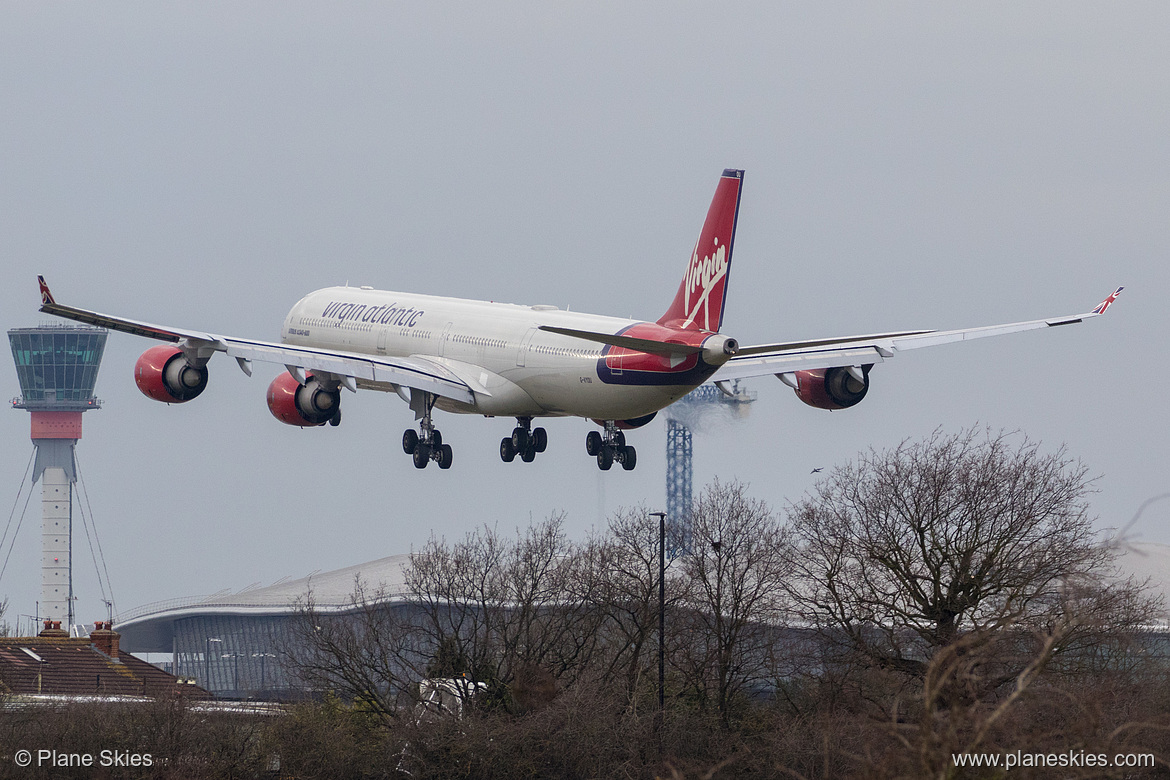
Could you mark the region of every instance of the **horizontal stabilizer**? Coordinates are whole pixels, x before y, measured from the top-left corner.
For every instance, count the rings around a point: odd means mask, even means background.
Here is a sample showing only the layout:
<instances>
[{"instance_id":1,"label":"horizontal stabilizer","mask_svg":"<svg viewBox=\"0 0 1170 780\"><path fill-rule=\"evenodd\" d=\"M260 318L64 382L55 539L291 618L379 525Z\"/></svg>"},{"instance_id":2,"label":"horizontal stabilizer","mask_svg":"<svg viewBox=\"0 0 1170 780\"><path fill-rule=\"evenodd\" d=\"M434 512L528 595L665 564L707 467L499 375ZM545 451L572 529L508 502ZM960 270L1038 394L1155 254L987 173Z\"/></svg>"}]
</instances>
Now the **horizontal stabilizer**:
<instances>
[{"instance_id":1,"label":"horizontal stabilizer","mask_svg":"<svg viewBox=\"0 0 1170 780\"><path fill-rule=\"evenodd\" d=\"M701 352L703 347L617 335L550 326L539 326L541 330L603 344L654 354L666 356L679 355L687 356Z\"/></svg>"}]
</instances>

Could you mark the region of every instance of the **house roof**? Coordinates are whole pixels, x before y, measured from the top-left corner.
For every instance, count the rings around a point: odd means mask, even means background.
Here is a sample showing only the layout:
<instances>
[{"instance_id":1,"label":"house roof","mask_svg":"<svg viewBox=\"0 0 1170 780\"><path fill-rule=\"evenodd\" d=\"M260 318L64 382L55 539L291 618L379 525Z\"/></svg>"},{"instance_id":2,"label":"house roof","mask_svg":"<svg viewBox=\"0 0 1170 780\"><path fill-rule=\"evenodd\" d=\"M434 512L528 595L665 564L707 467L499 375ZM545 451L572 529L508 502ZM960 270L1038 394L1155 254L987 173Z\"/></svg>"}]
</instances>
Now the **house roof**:
<instances>
[{"instance_id":1,"label":"house roof","mask_svg":"<svg viewBox=\"0 0 1170 780\"><path fill-rule=\"evenodd\" d=\"M98 650L87 638L57 637L0 637L0 692L22 695L45 694L72 696L128 696L156 698L181 694L190 698L203 699L210 695L200 687L179 682L178 678L126 652L119 652L116 659Z\"/></svg>"}]
</instances>

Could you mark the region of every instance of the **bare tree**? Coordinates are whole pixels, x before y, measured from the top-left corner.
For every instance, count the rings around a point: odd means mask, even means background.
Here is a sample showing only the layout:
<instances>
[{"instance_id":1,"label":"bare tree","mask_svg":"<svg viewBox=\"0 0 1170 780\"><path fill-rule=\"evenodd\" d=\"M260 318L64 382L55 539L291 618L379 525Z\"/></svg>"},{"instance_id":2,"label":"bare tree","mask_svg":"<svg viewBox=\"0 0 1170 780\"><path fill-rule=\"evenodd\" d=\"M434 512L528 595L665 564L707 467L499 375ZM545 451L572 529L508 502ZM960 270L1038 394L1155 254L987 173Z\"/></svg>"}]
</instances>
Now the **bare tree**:
<instances>
[{"instance_id":1,"label":"bare tree","mask_svg":"<svg viewBox=\"0 0 1170 780\"><path fill-rule=\"evenodd\" d=\"M371 590L358 579L348 609L321 611L310 594L297 611L291 641L282 650L282 659L288 669L310 690L334 694L389 723L398 720L403 712L402 702L413 696L420 666L426 655L417 625L404 611L393 607L382 588Z\"/></svg>"},{"instance_id":2,"label":"bare tree","mask_svg":"<svg viewBox=\"0 0 1170 780\"><path fill-rule=\"evenodd\" d=\"M270 734L293 774L378 776L404 766L417 776L477 776L639 777L644 776L959 777L955 754L1025 750L1156 753L1160 767L1084 776L1158 776L1170 754L1170 706L1163 699L1169 668L1145 629L1157 605L1138 583L1115 576L1111 549L1093 534L1086 501L1091 485L1082 466L1060 451L1047 455L1030 442L978 432L936 436L838 468L793 510L788 528L738 483L713 483L696 502L689 549L673 560L667 584L668 718L638 706L653 689L657 630L658 519L642 508L620 513L594 539L570 542L558 515L512 536L486 526L452 542L434 539L411 557L407 592L393 602L358 585L348 614L333 616L306 604L302 676L339 697L306 708ZM414 718L415 684L428 676L488 687L460 717Z\"/></svg>"},{"instance_id":3,"label":"bare tree","mask_svg":"<svg viewBox=\"0 0 1170 780\"><path fill-rule=\"evenodd\" d=\"M771 685L769 659L785 613L784 582L791 572L790 535L764 502L747 497L745 486L740 482L723 483L716 480L705 489L694 505L691 517L691 550L681 561L686 585L686 609L679 614L673 661L687 679L689 688L701 702L713 702L725 724L730 722L733 704L752 687Z\"/></svg>"},{"instance_id":4,"label":"bare tree","mask_svg":"<svg viewBox=\"0 0 1170 780\"><path fill-rule=\"evenodd\" d=\"M1074 587L1088 610L1127 584L1111 585L1112 552L1098 541L1086 506L1090 485L1084 465L1073 461L1062 450L1047 455L1028 440L1013 448L1011 437L970 431L950 437L938 433L920 444L904 444L887 453L869 452L855 463L840 467L818 485L816 493L791 508L793 524L799 541L793 595L805 620L848 642L874 663L921 679L934 652L954 642L961 633L992 630L1009 625L1039 625L1063 615Z\"/></svg>"},{"instance_id":5,"label":"bare tree","mask_svg":"<svg viewBox=\"0 0 1170 780\"><path fill-rule=\"evenodd\" d=\"M598 596L605 619L602 629L608 664L602 675L613 683L622 680L628 701L634 698L642 681L656 677L652 644L657 636L659 613L658 595L660 530L658 517L651 514L645 506L630 510L620 511L609 520L606 537L594 540L590 547L600 556L601 584ZM678 563L677 556L668 555L664 564L671 577L665 593L665 608L671 612L685 597L686 586L674 576ZM668 526L667 552L678 549L679 528Z\"/></svg>"},{"instance_id":6,"label":"bare tree","mask_svg":"<svg viewBox=\"0 0 1170 780\"><path fill-rule=\"evenodd\" d=\"M921 443L905 443L890 452L870 452L835 470L790 511L797 541L790 592L801 620L817 629L827 651L825 671L853 677L861 696L876 705L903 741L912 733L924 775L946 775L950 752L976 749L1044 674L1096 674L1109 665L1124 664L1132 644L1154 617L1159 603L1144 594L1144 584L1117 577L1112 551L1094 532L1086 500L1092 486L1085 467L1061 450L1049 454L1019 436L972 430L949 436L938 432ZM886 674L886 688L871 687Z\"/></svg>"},{"instance_id":7,"label":"bare tree","mask_svg":"<svg viewBox=\"0 0 1170 780\"><path fill-rule=\"evenodd\" d=\"M595 648L601 615L595 607L600 574L594 553L569 542L563 530L563 517L557 515L518 534L514 542L505 541L493 528L481 528L454 544L434 539L412 556L406 584L423 610L421 629L432 647L443 648L449 659L455 659L470 682L487 684L490 696L506 703L511 697L509 689L518 683L521 689L546 691L548 674L559 685L571 682L587 668Z\"/></svg>"}]
</instances>

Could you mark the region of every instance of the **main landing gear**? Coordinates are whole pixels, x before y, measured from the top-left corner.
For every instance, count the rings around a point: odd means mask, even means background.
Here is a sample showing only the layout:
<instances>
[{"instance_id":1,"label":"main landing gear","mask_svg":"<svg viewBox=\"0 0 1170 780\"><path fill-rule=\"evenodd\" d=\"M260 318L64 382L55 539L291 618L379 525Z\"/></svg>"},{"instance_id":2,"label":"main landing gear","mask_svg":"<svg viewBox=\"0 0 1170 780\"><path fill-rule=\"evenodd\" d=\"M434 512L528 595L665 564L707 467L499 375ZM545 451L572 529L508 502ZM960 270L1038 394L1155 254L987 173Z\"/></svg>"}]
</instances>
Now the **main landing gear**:
<instances>
[{"instance_id":1,"label":"main landing gear","mask_svg":"<svg viewBox=\"0 0 1170 780\"><path fill-rule=\"evenodd\" d=\"M443 443L440 431L433 427L431 416L434 400L428 399L420 424L420 430L418 434L412 429L405 429L402 439L402 445L404 452L412 456L414 466L418 469L424 469L432 459L436 461L441 469L449 469L453 461L453 452L451 446Z\"/></svg>"},{"instance_id":2,"label":"main landing gear","mask_svg":"<svg viewBox=\"0 0 1170 780\"><path fill-rule=\"evenodd\" d=\"M635 468L637 458L635 448L625 444L625 436L614 421L606 421L604 436L596 431L590 431L586 437L586 450L589 455L596 457L598 466L601 470L609 470L615 461L621 463L624 470L631 471Z\"/></svg>"},{"instance_id":3,"label":"main landing gear","mask_svg":"<svg viewBox=\"0 0 1170 780\"><path fill-rule=\"evenodd\" d=\"M512 462L518 454L523 462L532 462L537 454L545 451L547 444L547 432L543 427L531 428L532 417L517 418L517 426L513 431L511 436L502 439L500 445L500 457L505 462Z\"/></svg>"}]
</instances>

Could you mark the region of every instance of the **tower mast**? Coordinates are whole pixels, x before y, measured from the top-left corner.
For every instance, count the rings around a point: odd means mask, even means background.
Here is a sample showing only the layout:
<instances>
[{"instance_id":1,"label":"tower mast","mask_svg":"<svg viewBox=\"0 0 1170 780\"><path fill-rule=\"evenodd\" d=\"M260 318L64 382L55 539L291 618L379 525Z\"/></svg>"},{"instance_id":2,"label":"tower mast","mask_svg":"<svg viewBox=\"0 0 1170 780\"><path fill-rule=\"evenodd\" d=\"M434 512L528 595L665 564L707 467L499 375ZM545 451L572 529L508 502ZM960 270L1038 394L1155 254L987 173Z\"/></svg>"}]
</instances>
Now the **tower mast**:
<instances>
[{"instance_id":1,"label":"tower mast","mask_svg":"<svg viewBox=\"0 0 1170 780\"><path fill-rule=\"evenodd\" d=\"M672 555L690 551L690 519L693 497L693 428L712 412L720 407L734 411L733 417L746 417L749 404L755 401L757 393L740 389L739 382L724 383L725 390L711 383L702 385L668 408L666 454L666 511L669 524L673 527L672 540L678 549L672 550Z\"/></svg>"},{"instance_id":2,"label":"tower mast","mask_svg":"<svg viewBox=\"0 0 1170 780\"><path fill-rule=\"evenodd\" d=\"M75 624L72 570L72 493L77 478L74 449L82 434L82 413L101 406L93 392L107 336L106 330L88 327L54 326L11 329L8 333L22 393L11 405L31 412L31 438L36 450L33 474L34 484L40 480L42 488L42 584L38 618L61 622L70 627Z\"/></svg>"}]
</instances>

